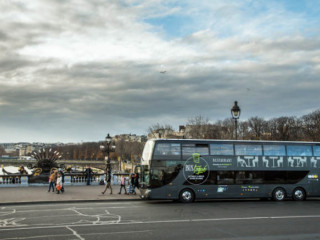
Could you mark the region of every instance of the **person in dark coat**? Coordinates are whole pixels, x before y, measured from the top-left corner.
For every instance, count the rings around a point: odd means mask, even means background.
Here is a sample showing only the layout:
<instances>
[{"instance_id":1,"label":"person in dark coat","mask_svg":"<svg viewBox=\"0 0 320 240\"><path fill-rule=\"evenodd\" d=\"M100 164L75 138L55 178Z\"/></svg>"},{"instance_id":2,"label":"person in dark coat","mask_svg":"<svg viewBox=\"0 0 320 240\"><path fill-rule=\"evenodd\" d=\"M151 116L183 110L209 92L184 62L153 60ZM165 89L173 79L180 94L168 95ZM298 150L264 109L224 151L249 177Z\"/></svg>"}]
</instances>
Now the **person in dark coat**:
<instances>
[{"instance_id":1,"label":"person in dark coat","mask_svg":"<svg viewBox=\"0 0 320 240\"><path fill-rule=\"evenodd\" d=\"M91 178L92 174L93 173L91 167L90 169L90 165L85 171L85 173L87 181L87 185L90 185Z\"/></svg>"},{"instance_id":2,"label":"person in dark coat","mask_svg":"<svg viewBox=\"0 0 320 240\"><path fill-rule=\"evenodd\" d=\"M112 194L111 179L111 173L107 173L106 185L104 191L101 193L103 194L108 190L106 189L110 188L110 194Z\"/></svg>"}]
</instances>

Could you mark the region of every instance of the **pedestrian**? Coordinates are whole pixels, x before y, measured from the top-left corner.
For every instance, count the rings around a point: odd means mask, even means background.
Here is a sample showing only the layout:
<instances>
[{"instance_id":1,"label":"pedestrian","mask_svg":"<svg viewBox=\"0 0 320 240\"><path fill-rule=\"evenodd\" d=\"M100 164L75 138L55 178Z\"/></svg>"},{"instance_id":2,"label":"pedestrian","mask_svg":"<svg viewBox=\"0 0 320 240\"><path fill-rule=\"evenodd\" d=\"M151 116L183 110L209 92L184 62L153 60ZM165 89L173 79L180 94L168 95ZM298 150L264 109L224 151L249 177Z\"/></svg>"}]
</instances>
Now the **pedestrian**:
<instances>
[{"instance_id":1,"label":"pedestrian","mask_svg":"<svg viewBox=\"0 0 320 240\"><path fill-rule=\"evenodd\" d=\"M139 173L136 173L135 175L135 179L134 183L136 188L139 189Z\"/></svg>"},{"instance_id":2,"label":"pedestrian","mask_svg":"<svg viewBox=\"0 0 320 240\"><path fill-rule=\"evenodd\" d=\"M64 188L64 173L62 169L60 168L59 167L58 171L60 174L62 178L62 184L61 189L61 193L64 193L65 189Z\"/></svg>"},{"instance_id":3,"label":"pedestrian","mask_svg":"<svg viewBox=\"0 0 320 240\"><path fill-rule=\"evenodd\" d=\"M121 194L121 191L123 187L126 195L127 193L125 183L126 180L124 176L121 176L120 182L121 186L120 184L120 189L119 194Z\"/></svg>"},{"instance_id":4,"label":"pedestrian","mask_svg":"<svg viewBox=\"0 0 320 240\"><path fill-rule=\"evenodd\" d=\"M49 178L49 189L48 191L49 193L52 187L52 192L54 192L55 177L55 173L54 170L52 170L50 175Z\"/></svg>"},{"instance_id":5,"label":"pedestrian","mask_svg":"<svg viewBox=\"0 0 320 240\"><path fill-rule=\"evenodd\" d=\"M57 174L56 189L57 190L56 194L60 194L60 192L62 188L62 177L59 171Z\"/></svg>"},{"instance_id":6,"label":"pedestrian","mask_svg":"<svg viewBox=\"0 0 320 240\"><path fill-rule=\"evenodd\" d=\"M103 195L107 190L109 187L110 189L110 196L112 194L111 179L111 173L106 175L108 176L107 177L106 182L107 182L104 190L102 193Z\"/></svg>"},{"instance_id":7,"label":"pedestrian","mask_svg":"<svg viewBox=\"0 0 320 240\"><path fill-rule=\"evenodd\" d=\"M91 167L89 165L85 171L85 173L87 181L87 185L90 185L91 177L93 172L92 171Z\"/></svg>"},{"instance_id":8,"label":"pedestrian","mask_svg":"<svg viewBox=\"0 0 320 240\"><path fill-rule=\"evenodd\" d=\"M129 193L132 194L136 195L135 188L135 175L136 174L132 173L130 178L130 182Z\"/></svg>"}]
</instances>

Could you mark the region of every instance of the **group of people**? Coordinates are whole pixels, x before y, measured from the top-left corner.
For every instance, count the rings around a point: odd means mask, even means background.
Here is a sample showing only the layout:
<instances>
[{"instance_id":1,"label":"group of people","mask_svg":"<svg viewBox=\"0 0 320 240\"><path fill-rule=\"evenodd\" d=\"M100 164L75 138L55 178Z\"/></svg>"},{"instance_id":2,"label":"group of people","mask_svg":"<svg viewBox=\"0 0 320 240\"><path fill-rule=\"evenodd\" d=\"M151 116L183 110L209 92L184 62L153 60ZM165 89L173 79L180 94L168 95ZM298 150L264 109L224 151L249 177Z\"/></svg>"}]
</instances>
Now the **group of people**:
<instances>
[{"instance_id":1,"label":"group of people","mask_svg":"<svg viewBox=\"0 0 320 240\"><path fill-rule=\"evenodd\" d=\"M63 187L64 179L64 174L62 170L62 169L59 168L58 170L51 170L51 172L49 178L49 187L48 192L50 192L52 188L52 192L54 192L56 188L56 193L59 194L64 192L64 185Z\"/></svg>"},{"instance_id":2,"label":"group of people","mask_svg":"<svg viewBox=\"0 0 320 240\"><path fill-rule=\"evenodd\" d=\"M135 195L136 193L135 188L139 188L139 177L138 173L134 174L133 172L128 180L124 175L122 175L120 181L120 189L118 194L121 194L123 188L124 190L126 195L133 194ZM112 194L111 179L111 175L109 174L107 174L106 183L104 191L101 193L104 194L110 187L110 194ZM130 182L129 183L129 187L127 192L126 185L126 181Z\"/></svg>"}]
</instances>

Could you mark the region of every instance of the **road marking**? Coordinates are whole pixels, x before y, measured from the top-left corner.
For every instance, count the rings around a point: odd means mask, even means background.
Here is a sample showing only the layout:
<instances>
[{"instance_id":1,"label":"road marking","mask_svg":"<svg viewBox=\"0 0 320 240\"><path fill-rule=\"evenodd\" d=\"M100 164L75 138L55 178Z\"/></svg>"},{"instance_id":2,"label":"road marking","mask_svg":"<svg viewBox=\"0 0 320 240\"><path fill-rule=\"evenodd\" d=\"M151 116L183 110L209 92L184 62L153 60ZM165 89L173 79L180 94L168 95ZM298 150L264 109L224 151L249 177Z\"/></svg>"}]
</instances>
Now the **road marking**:
<instances>
[{"instance_id":1,"label":"road marking","mask_svg":"<svg viewBox=\"0 0 320 240\"><path fill-rule=\"evenodd\" d=\"M116 209L137 208L136 206L126 206L122 207L118 206L120 207L97 207L91 208L93 207L83 208L75 208L78 210L97 209L107 209L105 208L110 209ZM52 212L52 209L46 209L42 210L18 210L17 214L18 213L22 213L35 212ZM55 209L55 213L57 211L62 211L71 210L74 208L64 208L62 209Z\"/></svg>"},{"instance_id":2,"label":"road marking","mask_svg":"<svg viewBox=\"0 0 320 240\"><path fill-rule=\"evenodd\" d=\"M4 240L11 240L28 239L34 239L38 238L43 239L51 237L56 237L54 238L63 237L67 237L76 236L73 234L67 234L61 235L63 234L58 235L54 234L55 235L45 235L26 237L21 237L5 238L1 239ZM102 235L122 234L129 234L138 233L142 233L153 232L150 230L143 230L139 231L132 231L114 232L96 233L81 234L84 236ZM79 239L77 236L77 240ZM68 239L70 239L69 237Z\"/></svg>"},{"instance_id":3,"label":"road marking","mask_svg":"<svg viewBox=\"0 0 320 240\"><path fill-rule=\"evenodd\" d=\"M131 224L129 225L136 224L148 224L171 223L178 223L195 222L218 221L231 221L254 220L261 220L284 219L289 219L312 218L320 218L320 215L304 215L300 216L281 216L259 217L254 217L232 218L223 218L201 219L193 219L171 220L149 221L135 221L121 222L117 221L105 222L100 222L100 224L92 224L94 223L88 224L87 223L81 224L74 224L70 225L70 224L63 225L33 226L35 227L30 226L26 227L14 227L4 229L0 229L0 232L9 231L25 230L38 229L51 229L55 228L76 227L81 227L100 226L111 225L115 224L126 225Z\"/></svg>"},{"instance_id":4,"label":"road marking","mask_svg":"<svg viewBox=\"0 0 320 240\"><path fill-rule=\"evenodd\" d=\"M78 239L82 240L86 240L80 236L77 232L68 226L65 227L72 232L74 236L76 236Z\"/></svg>"},{"instance_id":5,"label":"road marking","mask_svg":"<svg viewBox=\"0 0 320 240\"><path fill-rule=\"evenodd\" d=\"M61 235L63 234L59 235L56 235L57 234L53 235L43 235L37 236L25 237L21 237L5 238L1 240L12 240L27 239L32 239L37 238L44 239L49 237L53 237L57 238L60 237L75 236L72 234L67 234Z\"/></svg>"}]
</instances>

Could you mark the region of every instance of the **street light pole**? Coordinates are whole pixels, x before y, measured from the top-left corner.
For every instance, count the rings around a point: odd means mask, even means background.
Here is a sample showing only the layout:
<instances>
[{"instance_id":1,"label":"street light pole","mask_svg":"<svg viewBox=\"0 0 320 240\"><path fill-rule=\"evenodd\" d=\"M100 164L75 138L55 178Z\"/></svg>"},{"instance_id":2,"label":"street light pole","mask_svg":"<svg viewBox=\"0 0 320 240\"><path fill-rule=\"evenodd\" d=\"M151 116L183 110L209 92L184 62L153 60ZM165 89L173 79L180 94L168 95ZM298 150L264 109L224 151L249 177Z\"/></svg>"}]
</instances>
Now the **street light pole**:
<instances>
[{"instance_id":1,"label":"street light pole","mask_svg":"<svg viewBox=\"0 0 320 240\"><path fill-rule=\"evenodd\" d=\"M231 114L233 119L234 119L235 123L235 135L236 141L238 137L237 134L237 130L238 120L240 116L241 110L239 106L238 107L238 102L236 101L235 100L234 105L231 110Z\"/></svg>"},{"instance_id":2,"label":"street light pole","mask_svg":"<svg viewBox=\"0 0 320 240\"><path fill-rule=\"evenodd\" d=\"M107 162L106 171L107 175L111 176L111 164L110 153L114 148L115 150L115 146L113 144L110 150L110 147L112 139L110 135L108 134L110 133L108 133L105 139L106 144L106 148L104 145L100 145L100 148L102 152L106 152L107 154Z\"/></svg>"}]
</instances>

